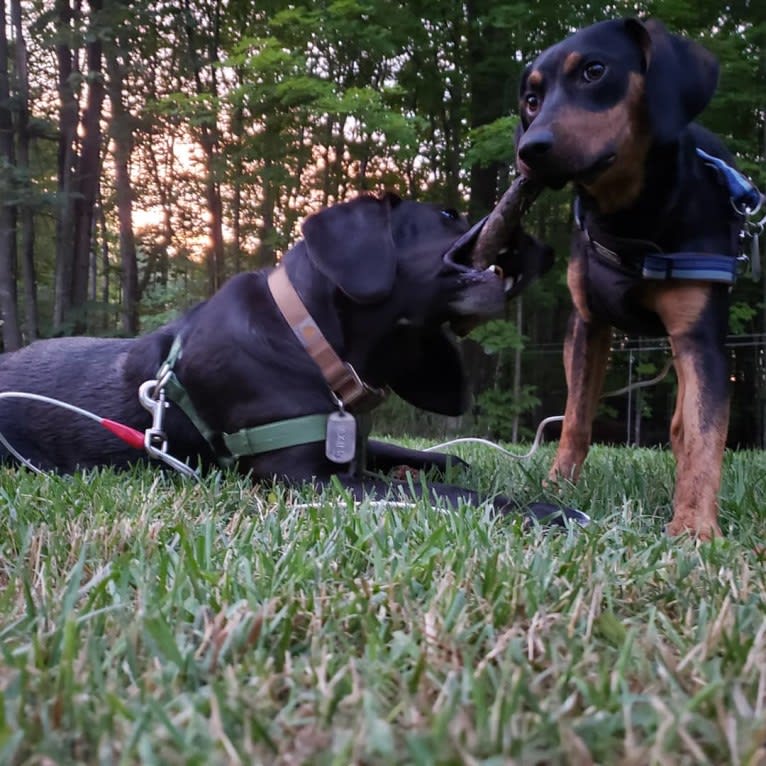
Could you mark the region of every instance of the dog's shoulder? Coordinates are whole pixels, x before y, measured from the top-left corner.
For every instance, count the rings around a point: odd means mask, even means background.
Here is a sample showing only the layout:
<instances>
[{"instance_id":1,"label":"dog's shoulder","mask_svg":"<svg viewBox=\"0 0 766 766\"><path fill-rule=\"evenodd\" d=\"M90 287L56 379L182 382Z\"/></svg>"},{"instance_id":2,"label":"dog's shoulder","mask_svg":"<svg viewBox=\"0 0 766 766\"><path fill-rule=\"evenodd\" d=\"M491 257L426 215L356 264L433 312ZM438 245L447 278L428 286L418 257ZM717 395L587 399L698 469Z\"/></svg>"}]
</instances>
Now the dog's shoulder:
<instances>
[{"instance_id":1,"label":"dog's shoulder","mask_svg":"<svg viewBox=\"0 0 766 766\"><path fill-rule=\"evenodd\" d=\"M698 148L709 154L721 159L732 167L736 167L736 161L734 156L723 141L720 136L698 123L694 122L687 127L687 134L694 151Z\"/></svg>"}]
</instances>

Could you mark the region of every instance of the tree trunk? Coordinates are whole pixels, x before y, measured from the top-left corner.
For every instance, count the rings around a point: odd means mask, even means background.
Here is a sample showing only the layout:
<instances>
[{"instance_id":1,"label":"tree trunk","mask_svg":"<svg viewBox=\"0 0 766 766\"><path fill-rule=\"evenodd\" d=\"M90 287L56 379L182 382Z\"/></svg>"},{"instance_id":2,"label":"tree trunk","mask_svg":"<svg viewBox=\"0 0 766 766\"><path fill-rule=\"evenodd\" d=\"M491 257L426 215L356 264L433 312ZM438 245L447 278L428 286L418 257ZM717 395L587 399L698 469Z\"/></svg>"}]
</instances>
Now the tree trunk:
<instances>
[{"instance_id":1,"label":"tree trunk","mask_svg":"<svg viewBox=\"0 0 766 766\"><path fill-rule=\"evenodd\" d=\"M511 106L505 89L502 85L505 75L491 67L489 52L494 51L505 44L505 32L488 24L478 24L477 20L486 9L478 6L487 5L479 0L469 0L466 5L469 20L468 49L470 100L470 124L472 128L489 123L507 114ZM471 167L469 213L472 219L477 219L490 211L507 185L508 168L496 161L484 166L476 164ZM509 136L507 141L512 142L513 137Z\"/></svg>"},{"instance_id":2,"label":"tree trunk","mask_svg":"<svg viewBox=\"0 0 766 766\"><path fill-rule=\"evenodd\" d=\"M58 74L59 112L58 169L58 207L56 219L56 252L54 308L53 323L54 331L61 331L72 306L72 280L74 265L74 223L72 186L76 152L76 135L78 119L78 106L72 84L75 57L67 41L71 32L73 12L68 0L56 0L55 7L60 42L56 43L56 53Z\"/></svg>"},{"instance_id":3,"label":"tree trunk","mask_svg":"<svg viewBox=\"0 0 766 766\"><path fill-rule=\"evenodd\" d=\"M274 215L276 202L275 197L275 187L271 173L272 161L269 155L264 160L263 166L260 215L262 221L260 242L256 255L256 268L263 268L273 265L275 258L275 253L273 244L274 238Z\"/></svg>"},{"instance_id":4,"label":"tree trunk","mask_svg":"<svg viewBox=\"0 0 766 766\"><path fill-rule=\"evenodd\" d=\"M159 283L163 288L167 287L169 275L169 257L168 250L174 242L175 234L173 215L174 200L171 193L174 183L172 163L166 163L165 168L160 168L156 152L148 152L149 171L158 196L162 212L162 239L160 244L159 263ZM143 276L139 281L138 296L139 302L149 283L151 276L150 270L146 269ZM172 157L174 152L174 142L171 137L171 142L163 147L163 152L168 157Z\"/></svg>"},{"instance_id":5,"label":"tree trunk","mask_svg":"<svg viewBox=\"0 0 766 766\"><path fill-rule=\"evenodd\" d=\"M125 65L119 61L115 50L111 49L106 54L106 64L109 76L108 89L112 115L111 126L111 133L115 174L115 187L119 228L119 249L121 269L122 303L122 329L126 334L135 335L139 329L139 317L138 313L139 295L137 256L133 225L133 192L129 167L130 159L133 148L132 129L132 119L123 102L123 88Z\"/></svg>"},{"instance_id":6,"label":"tree trunk","mask_svg":"<svg viewBox=\"0 0 766 766\"><path fill-rule=\"evenodd\" d=\"M217 120L214 115L200 124L200 141L205 157L206 174L205 183L205 194L209 220L209 233L210 241L207 253L208 292L212 295L221 285L225 275L223 231L222 217L223 209L221 197L219 176L221 171ZM220 31L221 1L217 0L214 11L213 28L208 44L208 59L211 66L209 74L210 84L207 90L202 79L202 65L197 47L194 18L188 0L184 0L184 8L185 30L187 38L197 94L201 96L207 93L216 98L218 94L216 68Z\"/></svg>"},{"instance_id":7,"label":"tree trunk","mask_svg":"<svg viewBox=\"0 0 766 766\"><path fill-rule=\"evenodd\" d=\"M521 373L522 359L522 344L518 344L514 352L513 391L514 399L517 403L520 399L522 377ZM522 296L516 298L516 326L520 335L522 331L523 313L523 305ZM512 442L517 444L520 418L520 412L516 409L512 421Z\"/></svg>"},{"instance_id":8,"label":"tree trunk","mask_svg":"<svg viewBox=\"0 0 766 766\"><path fill-rule=\"evenodd\" d=\"M110 301L110 271L109 248L107 236L107 226L103 202L98 205L98 226L101 231L101 272L102 276L101 287L101 302L105 307L109 307ZM109 313L105 312L106 319L104 329L107 329L110 325Z\"/></svg>"},{"instance_id":9,"label":"tree trunk","mask_svg":"<svg viewBox=\"0 0 766 766\"><path fill-rule=\"evenodd\" d=\"M93 249L95 214L101 168L101 149L102 145L101 126L102 107L105 95L102 68L102 45L97 26L99 22L97 15L102 9L102 0L90 0L91 19L91 38L86 47L86 80L88 84L87 99L82 118L82 142L75 183L74 222L74 240L75 246L72 277L72 309L77 313L78 319L76 326L77 331L84 331L86 327L85 307L88 297L89 268Z\"/></svg>"},{"instance_id":10,"label":"tree trunk","mask_svg":"<svg viewBox=\"0 0 766 766\"><path fill-rule=\"evenodd\" d=\"M20 171L25 177L29 178L29 151L30 145L29 122L29 92L26 44L22 32L22 16L20 0L11 0L11 16L15 40L15 50L18 114L17 119L17 165ZM35 237L33 206L28 199L20 204L22 267L24 287L25 325L27 342L31 342L39 337L39 323L37 293L37 277L34 259Z\"/></svg>"},{"instance_id":11,"label":"tree trunk","mask_svg":"<svg viewBox=\"0 0 766 766\"><path fill-rule=\"evenodd\" d=\"M5 166L0 177L0 251L0 316L2 320L2 335L4 351L14 350L20 347L22 342L18 317L16 274L17 253L16 248L16 209L15 200L16 194L14 174L15 164L15 157L13 135L13 123L10 107L9 55L4 3L3 13L0 17L0 163Z\"/></svg>"}]
</instances>

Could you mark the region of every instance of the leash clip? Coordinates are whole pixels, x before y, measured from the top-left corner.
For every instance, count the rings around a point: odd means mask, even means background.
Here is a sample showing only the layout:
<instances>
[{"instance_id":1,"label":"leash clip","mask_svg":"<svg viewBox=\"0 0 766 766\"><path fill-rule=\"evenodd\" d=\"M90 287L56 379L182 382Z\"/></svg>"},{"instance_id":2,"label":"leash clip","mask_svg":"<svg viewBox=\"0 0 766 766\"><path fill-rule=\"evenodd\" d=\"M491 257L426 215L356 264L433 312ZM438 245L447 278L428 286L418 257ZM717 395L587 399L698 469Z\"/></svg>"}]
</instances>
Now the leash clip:
<instances>
[{"instance_id":1,"label":"leash clip","mask_svg":"<svg viewBox=\"0 0 766 766\"><path fill-rule=\"evenodd\" d=\"M169 454L167 436L163 428L165 410L169 407L164 388L172 370L169 365L167 371L160 370L159 379L150 379L141 384L139 388L139 399L141 404L152 416L152 426L145 430L144 447L149 456L162 461L175 470L185 476L199 480L197 472L185 463Z\"/></svg>"},{"instance_id":2,"label":"leash clip","mask_svg":"<svg viewBox=\"0 0 766 766\"><path fill-rule=\"evenodd\" d=\"M744 253L746 240L750 239L750 254L749 259L751 266L751 273L753 280L757 281L761 275L761 260L760 237L763 233L766 226L766 215L758 221L746 220L740 232L741 248L746 259L747 257ZM760 204L749 215L758 211Z\"/></svg>"},{"instance_id":3,"label":"leash clip","mask_svg":"<svg viewBox=\"0 0 766 766\"><path fill-rule=\"evenodd\" d=\"M164 413L168 405L164 389L159 380L153 379L144 382L139 389L139 398L142 405L152 416L152 426L145 431L145 438L144 445L147 452L154 457L160 457L167 453L168 445L166 434L163 429Z\"/></svg>"}]
</instances>

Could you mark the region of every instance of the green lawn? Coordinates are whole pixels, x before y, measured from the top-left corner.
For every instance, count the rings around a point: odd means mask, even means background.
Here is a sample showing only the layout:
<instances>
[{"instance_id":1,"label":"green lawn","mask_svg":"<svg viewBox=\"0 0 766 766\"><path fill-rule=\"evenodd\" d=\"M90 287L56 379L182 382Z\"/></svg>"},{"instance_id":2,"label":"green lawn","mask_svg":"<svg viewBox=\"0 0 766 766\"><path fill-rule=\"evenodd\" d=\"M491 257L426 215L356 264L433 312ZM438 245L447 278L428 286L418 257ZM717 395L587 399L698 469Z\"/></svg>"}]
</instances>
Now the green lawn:
<instances>
[{"instance_id":1,"label":"green lawn","mask_svg":"<svg viewBox=\"0 0 766 766\"><path fill-rule=\"evenodd\" d=\"M766 764L766 562L755 552L766 533L766 453L728 453L721 501L726 540L704 545L664 537L672 487L672 461L663 451L596 448L580 485L566 488L563 499L589 512L595 521L585 532L547 533L491 518L486 509L347 505L340 493L318 498L260 491L233 477L209 477L202 486L148 469L123 476L107 472L61 479L8 470L0 472L0 764L126 763L131 764L570 764ZM524 465L472 446L459 451L473 462L464 482L484 490L496 486L534 500L552 453L549 446Z\"/></svg>"}]
</instances>

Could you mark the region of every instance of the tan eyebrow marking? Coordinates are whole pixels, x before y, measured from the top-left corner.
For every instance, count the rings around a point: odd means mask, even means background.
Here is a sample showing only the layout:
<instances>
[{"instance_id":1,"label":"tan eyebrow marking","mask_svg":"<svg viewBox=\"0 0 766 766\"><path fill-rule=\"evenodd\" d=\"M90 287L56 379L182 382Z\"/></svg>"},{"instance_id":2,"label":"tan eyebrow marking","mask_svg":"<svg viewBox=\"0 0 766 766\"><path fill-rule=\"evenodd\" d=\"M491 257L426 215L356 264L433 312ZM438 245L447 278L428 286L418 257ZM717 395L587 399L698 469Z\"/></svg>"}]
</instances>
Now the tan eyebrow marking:
<instances>
[{"instance_id":1,"label":"tan eyebrow marking","mask_svg":"<svg viewBox=\"0 0 766 766\"><path fill-rule=\"evenodd\" d=\"M568 54L564 61L562 70L565 75L571 74L578 66L582 59L582 55L577 52L573 52Z\"/></svg>"}]
</instances>

